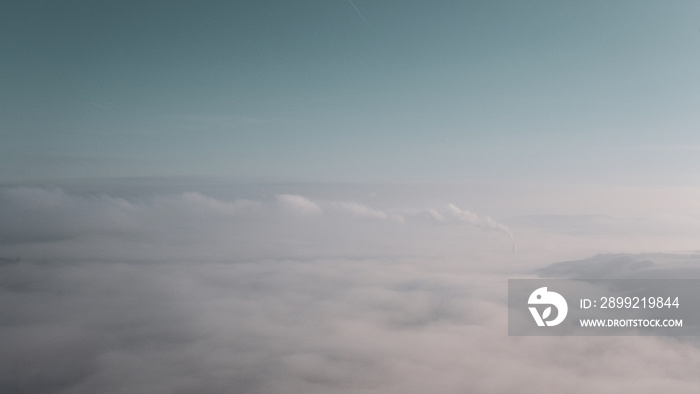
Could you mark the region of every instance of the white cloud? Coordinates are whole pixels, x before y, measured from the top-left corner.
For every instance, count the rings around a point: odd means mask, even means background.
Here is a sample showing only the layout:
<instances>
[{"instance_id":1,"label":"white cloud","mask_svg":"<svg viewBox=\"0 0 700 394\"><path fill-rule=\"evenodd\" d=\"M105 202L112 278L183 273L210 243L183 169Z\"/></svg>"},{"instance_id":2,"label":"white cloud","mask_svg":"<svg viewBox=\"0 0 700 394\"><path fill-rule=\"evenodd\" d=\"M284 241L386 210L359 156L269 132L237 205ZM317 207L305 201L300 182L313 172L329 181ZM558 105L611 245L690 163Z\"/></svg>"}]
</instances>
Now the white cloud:
<instances>
[{"instance_id":1,"label":"white cloud","mask_svg":"<svg viewBox=\"0 0 700 394\"><path fill-rule=\"evenodd\" d=\"M354 202L338 202L333 205L339 208L354 215L368 217L383 220L387 219L388 215L383 211L375 209L372 209L364 205Z\"/></svg>"},{"instance_id":2,"label":"white cloud","mask_svg":"<svg viewBox=\"0 0 700 394\"><path fill-rule=\"evenodd\" d=\"M197 209L223 215L233 215L251 212L262 207L260 202L242 199L238 199L234 201L230 202L218 200L201 194L196 192L185 192L170 201L176 204L180 204L183 208L190 209ZM168 200L166 198L160 200Z\"/></svg>"},{"instance_id":3,"label":"white cloud","mask_svg":"<svg viewBox=\"0 0 700 394\"><path fill-rule=\"evenodd\" d=\"M432 219L436 221L441 223L445 222L445 217L436 210L434 209L428 209L428 211L427 211Z\"/></svg>"},{"instance_id":4,"label":"white cloud","mask_svg":"<svg viewBox=\"0 0 700 394\"><path fill-rule=\"evenodd\" d=\"M56 189L0 189L0 345L0 392L29 391L36 393L219 392L256 393L394 393L457 392L490 393L592 392L695 393L699 384L700 350L688 342L648 337L612 338L515 338L507 336L506 282L517 271L543 264L542 255L514 255L500 247L502 235L484 229L501 231L495 221L452 205L439 210L414 209L402 226L392 220L400 204L385 204L379 209L343 198L312 199L295 194L282 194L272 201L247 195L246 199L225 199L192 192L124 199L103 195L73 195ZM315 215L287 215L279 213L280 206ZM430 223L427 216L446 225Z\"/></svg>"},{"instance_id":5,"label":"white cloud","mask_svg":"<svg viewBox=\"0 0 700 394\"><path fill-rule=\"evenodd\" d=\"M509 228L505 225L494 220L488 216L481 216L467 210L462 210L453 204L449 204L446 206L447 212L460 221L486 230L492 230L501 232L507 235L513 240L513 236Z\"/></svg>"},{"instance_id":6,"label":"white cloud","mask_svg":"<svg viewBox=\"0 0 700 394\"><path fill-rule=\"evenodd\" d=\"M405 223L405 219L401 215L395 214L388 214L384 211L378 209L374 209L362 204L355 202L333 202L332 206L352 215L383 220L392 220L398 223Z\"/></svg>"},{"instance_id":7,"label":"white cloud","mask_svg":"<svg viewBox=\"0 0 700 394\"><path fill-rule=\"evenodd\" d=\"M318 214L322 212L322 210L317 204L310 200L300 195L286 194L277 195L277 200L279 204L286 208L288 208L300 213L307 214Z\"/></svg>"}]
</instances>

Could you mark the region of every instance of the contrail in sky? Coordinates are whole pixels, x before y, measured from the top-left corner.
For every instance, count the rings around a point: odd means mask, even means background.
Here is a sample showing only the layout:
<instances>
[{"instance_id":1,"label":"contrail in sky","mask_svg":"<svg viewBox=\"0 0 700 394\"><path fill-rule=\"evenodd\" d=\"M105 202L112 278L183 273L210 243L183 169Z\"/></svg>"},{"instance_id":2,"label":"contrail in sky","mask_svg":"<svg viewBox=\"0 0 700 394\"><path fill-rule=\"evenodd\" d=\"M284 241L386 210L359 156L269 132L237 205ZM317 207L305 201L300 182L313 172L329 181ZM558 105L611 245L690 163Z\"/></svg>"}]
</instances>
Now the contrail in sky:
<instances>
[{"instance_id":1,"label":"contrail in sky","mask_svg":"<svg viewBox=\"0 0 700 394\"><path fill-rule=\"evenodd\" d=\"M104 106L94 102L90 102L91 105L92 103L92 105L106 110L110 110L110 109Z\"/></svg>"},{"instance_id":2,"label":"contrail in sky","mask_svg":"<svg viewBox=\"0 0 700 394\"><path fill-rule=\"evenodd\" d=\"M348 0L349 2L352 6L363 21L366 26L368 26L368 24L366 20L359 10L353 2L352 0Z\"/></svg>"}]
</instances>

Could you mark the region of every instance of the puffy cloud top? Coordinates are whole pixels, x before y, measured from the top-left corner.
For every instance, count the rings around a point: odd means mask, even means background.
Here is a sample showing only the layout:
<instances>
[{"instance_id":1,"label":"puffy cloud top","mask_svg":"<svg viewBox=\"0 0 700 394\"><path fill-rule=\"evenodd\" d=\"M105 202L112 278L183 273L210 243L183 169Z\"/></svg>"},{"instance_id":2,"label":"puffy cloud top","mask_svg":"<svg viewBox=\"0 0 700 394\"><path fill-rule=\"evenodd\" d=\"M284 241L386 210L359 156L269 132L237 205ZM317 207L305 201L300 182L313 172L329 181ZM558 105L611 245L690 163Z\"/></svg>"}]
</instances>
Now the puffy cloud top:
<instances>
[{"instance_id":1,"label":"puffy cloud top","mask_svg":"<svg viewBox=\"0 0 700 394\"><path fill-rule=\"evenodd\" d=\"M283 207L288 208L297 212L305 214L318 214L322 212L322 209L315 203L308 199L304 197L299 195L287 194L277 195L277 200Z\"/></svg>"}]
</instances>

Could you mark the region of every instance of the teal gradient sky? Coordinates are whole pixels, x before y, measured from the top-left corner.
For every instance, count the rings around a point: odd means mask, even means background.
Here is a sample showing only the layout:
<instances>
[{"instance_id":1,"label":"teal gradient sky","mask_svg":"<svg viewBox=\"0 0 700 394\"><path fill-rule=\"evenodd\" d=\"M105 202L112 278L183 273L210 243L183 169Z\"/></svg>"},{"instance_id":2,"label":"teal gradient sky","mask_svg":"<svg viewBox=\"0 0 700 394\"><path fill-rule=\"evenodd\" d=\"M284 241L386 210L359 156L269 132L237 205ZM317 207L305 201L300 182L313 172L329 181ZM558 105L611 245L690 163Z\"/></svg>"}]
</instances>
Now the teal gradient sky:
<instances>
[{"instance_id":1,"label":"teal gradient sky","mask_svg":"<svg viewBox=\"0 0 700 394\"><path fill-rule=\"evenodd\" d=\"M697 185L700 173L700 2L599 1L579 2L543 1L355 1L340 0L294 1L5 1L0 16L0 181L7 182L97 177L199 176L276 181L401 181L524 180Z\"/></svg>"}]
</instances>

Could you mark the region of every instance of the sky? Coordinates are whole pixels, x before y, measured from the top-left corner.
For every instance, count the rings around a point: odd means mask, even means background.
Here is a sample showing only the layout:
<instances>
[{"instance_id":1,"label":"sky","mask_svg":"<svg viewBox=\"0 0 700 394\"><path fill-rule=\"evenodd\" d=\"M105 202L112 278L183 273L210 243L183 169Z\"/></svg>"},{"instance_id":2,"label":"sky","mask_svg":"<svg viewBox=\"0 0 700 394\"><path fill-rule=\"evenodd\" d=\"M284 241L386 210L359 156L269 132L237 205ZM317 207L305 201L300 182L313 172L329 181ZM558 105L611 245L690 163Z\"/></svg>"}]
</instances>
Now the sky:
<instances>
[{"instance_id":1,"label":"sky","mask_svg":"<svg viewBox=\"0 0 700 394\"><path fill-rule=\"evenodd\" d=\"M367 393L697 393L700 350L695 337L508 337L508 279L541 277L700 278L700 115L700 4L696 2L414 1L0 1L0 392L61 393Z\"/></svg>"},{"instance_id":2,"label":"sky","mask_svg":"<svg viewBox=\"0 0 700 394\"><path fill-rule=\"evenodd\" d=\"M90 1L39 1L5 2L0 22L0 137L0 181L17 182L83 178L206 176L238 180L300 182L406 182L525 179L529 181L683 185L698 182L698 103L700 99L700 6L692 1L657 2L637 1L566 3L551 1L517 2L425 1L301 1L120 2Z\"/></svg>"}]
</instances>

